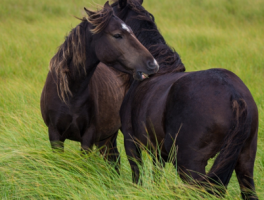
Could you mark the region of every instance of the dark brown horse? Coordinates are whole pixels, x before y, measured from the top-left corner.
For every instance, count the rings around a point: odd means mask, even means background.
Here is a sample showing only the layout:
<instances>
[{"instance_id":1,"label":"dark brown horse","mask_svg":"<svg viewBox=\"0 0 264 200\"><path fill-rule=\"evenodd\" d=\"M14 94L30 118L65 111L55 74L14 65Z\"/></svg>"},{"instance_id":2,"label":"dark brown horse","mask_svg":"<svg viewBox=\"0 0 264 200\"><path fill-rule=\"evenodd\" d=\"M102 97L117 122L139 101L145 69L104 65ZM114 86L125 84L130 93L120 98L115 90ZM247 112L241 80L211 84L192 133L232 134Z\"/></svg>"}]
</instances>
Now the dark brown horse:
<instances>
[{"instance_id":1,"label":"dark brown horse","mask_svg":"<svg viewBox=\"0 0 264 200\"><path fill-rule=\"evenodd\" d=\"M66 39L50 62L50 68L41 97L41 110L44 121L48 127L50 143L53 149L58 149L63 150L63 142L67 139L80 141L82 150L87 151L95 144L100 148L104 146L107 147L107 155L109 161L117 162L118 154L116 147L116 140L117 132L120 127L120 121L118 112L125 92L122 88L122 81L115 79L116 75L115 72L103 66L99 66L96 73L91 82L90 81L96 67L100 61L109 65L115 65L117 69L128 73L133 74L134 78L140 80L150 74L155 73L158 69L157 63L147 49L138 41L129 27L121 20L113 14L113 10L107 2L102 10L97 12L93 12L85 9L88 15L88 19L84 18L80 24L70 32ZM118 87L121 87L120 91L116 91ZM101 149L103 153L106 149Z\"/></svg>"},{"instance_id":2,"label":"dark brown horse","mask_svg":"<svg viewBox=\"0 0 264 200\"><path fill-rule=\"evenodd\" d=\"M183 64L178 54L166 45L164 39L158 31L154 21L154 17L142 7L142 1L130 0L120 0L112 5L116 14L130 26L141 43L147 47L161 66L159 72L143 82L134 81L124 99L120 112L125 148L133 173L133 181L138 183L140 174L138 164L142 163L141 156L141 150L142 144L151 150L155 156L159 146L161 156L160 163L168 161L169 152L177 146L177 160L173 162L178 171L181 178L185 181L190 181L189 177L202 184L208 181L214 184L221 184L227 187L234 168L239 182L243 199L257 199L255 192L253 177L253 171L257 145L258 119L258 110L251 93L242 81L233 73L224 69L212 69L194 72L186 72ZM208 160L218 154L210 171L206 175L205 168ZM154 155L153 162L157 163Z\"/></svg>"}]
</instances>

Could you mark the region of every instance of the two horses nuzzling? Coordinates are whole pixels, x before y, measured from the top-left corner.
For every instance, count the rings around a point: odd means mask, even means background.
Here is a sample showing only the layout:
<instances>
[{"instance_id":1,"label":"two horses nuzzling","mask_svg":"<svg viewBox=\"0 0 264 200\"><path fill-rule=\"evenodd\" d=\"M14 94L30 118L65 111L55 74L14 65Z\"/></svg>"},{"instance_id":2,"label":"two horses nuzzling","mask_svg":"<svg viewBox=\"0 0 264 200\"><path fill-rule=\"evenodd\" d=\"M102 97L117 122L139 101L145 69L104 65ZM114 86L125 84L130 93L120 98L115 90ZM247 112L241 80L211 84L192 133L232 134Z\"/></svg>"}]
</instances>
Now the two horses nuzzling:
<instances>
[{"instance_id":1,"label":"two horses nuzzling","mask_svg":"<svg viewBox=\"0 0 264 200\"><path fill-rule=\"evenodd\" d=\"M172 161L182 180L192 184L197 182L205 187L207 183L227 187L234 169L240 186L242 197L246 199L256 199L253 172L257 146L258 124L258 112L256 104L250 92L244 83L233 73L224 69L212 69L194 72L185 72L185 67L177 53L168 46L156 26L153 15L144 9L141 0L118 0L110 6L106 3L103 9L97 12L93 12L85 9L88 15L77 27L73 29L50 62L50 70L41 97L41 109L43 118L49 130L49 136L52 148L62 150L65 139L69 139L81 142L82 150L89 151L93 145L97 145L110 162L118 162L118 153L116 143L117 132L120 127L124 135L125 148L132 171L132 178L135 183L140 182L140 172L138 164L142 164L141 149L147 147L152 152L154 165L159 162L165 167L165 162L169 162L170 151L177 149L176 159ZM216 156L212 167L207 174L205 170L208 160ZM123 73L130 74L127 78ZM108 68L104 64L113 67ZM210 188L205 188L210 192ZM121 120L120 124L119 109Z\"/></svg>"}]
</instances>

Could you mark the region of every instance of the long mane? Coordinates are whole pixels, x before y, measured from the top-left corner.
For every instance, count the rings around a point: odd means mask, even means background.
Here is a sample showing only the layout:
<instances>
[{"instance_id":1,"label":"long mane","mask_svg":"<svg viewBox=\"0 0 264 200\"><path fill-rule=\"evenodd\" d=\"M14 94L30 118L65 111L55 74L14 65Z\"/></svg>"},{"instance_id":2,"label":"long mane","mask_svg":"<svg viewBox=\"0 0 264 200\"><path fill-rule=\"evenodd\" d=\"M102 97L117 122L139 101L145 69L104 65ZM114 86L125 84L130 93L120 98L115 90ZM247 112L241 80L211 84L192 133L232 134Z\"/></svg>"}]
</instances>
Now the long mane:
<instances>
[{"instance_id":1,"label":"long mane","mask_svg":"<svg viewBox=\"0 0 264 200\"><path fill-rule=\"evenodd\" d=\"M49 65L50 71L55 72L58 95L65 101L68 95L72 95L69 86L69 76L74 77L78 71L79 75L83 72L86 73L85 64L86 58L85 43L86 45L85 36L85 29L88 22L82 21L83 22L73 29L71 31L68 36L66 36L63 44L59 47L57 52L51 60Z\"/></svg>"},{"instance_id":2,"label":"long mane","mask_svg":"<svg viewBox=\"0 0 264 200\"><path fill-rule=\"evenodd\" d=\"M126 7L124 7L120 13L119 17L124 20L129 10L132 10L138 14L137 16L129 20L129 24L134 32L139 41L146 47L155 58L159 62L160 68L157 74L161 74L175 72L181 72L185 71L185 67L180 58L179 54L173 49L169 47L163 37L160 33L154 21L153 15L146 11L137 0L128 0ZM116 7L118 4L118 0L111 5ZM142 21L140 26L138 20ZM144 27L144 29L141 28Z\"/></svg>"},{"instance_id":3,"label":"long mane","mask_svg":"<svg viewBox=\"0 0 264 200\"><path fill-rule=\"evenodd\" d=\"M65 37L65 41L63 43L58 49L57 53L53 57L50 62L49 68L50 70L56 78L55 79L57 86L57 91L60 98L65 102L68 97L72 95L69 85L69 79L73 79L79 78L86 75L86 48L87 44L86 37L89 23L93 29L88 30L94 34L97 34L104 30L109 22L113 14L111 9L107 8L103 8L102 10L96 12L85 10L90 13L89 17L84 17L81 23L71 30L69 34Z\"/></svg>"}]
</instances>

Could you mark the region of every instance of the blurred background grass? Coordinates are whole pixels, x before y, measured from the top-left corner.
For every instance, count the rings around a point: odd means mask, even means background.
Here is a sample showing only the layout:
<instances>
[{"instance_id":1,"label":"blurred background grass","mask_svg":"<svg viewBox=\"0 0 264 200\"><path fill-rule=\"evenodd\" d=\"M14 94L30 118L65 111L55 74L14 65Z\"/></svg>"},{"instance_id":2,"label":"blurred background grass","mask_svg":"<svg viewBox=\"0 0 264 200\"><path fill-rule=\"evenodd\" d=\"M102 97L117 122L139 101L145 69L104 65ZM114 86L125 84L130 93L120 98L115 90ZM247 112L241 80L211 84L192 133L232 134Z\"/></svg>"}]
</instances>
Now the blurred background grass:
<instances>
[{"instance_id":1,"label":"blurred background grass","mask_svg":"<svg viewBox=\"0 0 264 200\"><path fill-rule=\"evenodd\" d=\"M216 198L182 183L171 164L166 165L165 169L160 171L163 175L159 184L154 183L150 170L152 166L148 155L144 153L145 169L142 188L131 184L131 171L124 152L122 133L118 138L118 146L121 153L121 174L119 178L106 164L96 151L84 159L79 156L80 145L75 142L67 141L65 145L65 154L52 154L48 138L47 129L41 117L39 102L40 96L48 70L49 61L56 51L57 47L64 41L64 36L80 22L72 16L83 17L83 7L92 7L96 4L104 4L104 0L92 1L75 0L65 1L59 0L55 1L49 0L38 1L30 0L1 0L0 15L0 199L154 199L199 199ZM264 99L264 55L264 0L220 0L216 1L204 0L185 0L171 1L145 0L143 6L154 15L157 25L168 43L180 54L188 72L216 67L229 69L238 75L250 89L258 106L260 119L259 124L258 150L255 165L255 177L256 189L260 199L264 199L264 140ZM237 181L234 173L228 188L226 199L240 199L240 193Z\"/></svg>"}]
</instances>

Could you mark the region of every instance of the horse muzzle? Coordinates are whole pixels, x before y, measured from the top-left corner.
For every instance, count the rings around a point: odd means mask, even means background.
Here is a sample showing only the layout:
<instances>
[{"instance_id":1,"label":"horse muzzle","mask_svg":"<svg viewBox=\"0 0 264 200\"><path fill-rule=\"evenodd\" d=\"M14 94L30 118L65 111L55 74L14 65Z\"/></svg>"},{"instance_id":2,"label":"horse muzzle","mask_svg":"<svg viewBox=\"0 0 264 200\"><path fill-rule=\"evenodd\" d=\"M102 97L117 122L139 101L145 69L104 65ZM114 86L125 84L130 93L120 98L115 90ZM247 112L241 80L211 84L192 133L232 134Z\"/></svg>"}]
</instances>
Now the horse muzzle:
<instances>
[{"instance_id":1,"label":"horse muzzle","mask_svg":"<svg viewBox=\"0 0 264 200\"><path fill-rule=\"evenodd\" d=\"M157 73L159 69L159 65L156 60L155 58L153 61L148 61L147 66L147 70L154 73Z\"/></svg>"},{"instance_id":2,"label":"horse muzzle","mask_svg":"<svg viewBox=\"0 0 264 200\"><path fill-rule=\"evenodd\" d=\"M136 71L133 75L133 77L135 80L142 81L150 77L148 76L155 73L145 73L141 71Z\"/></svg>"}]
</instances>

